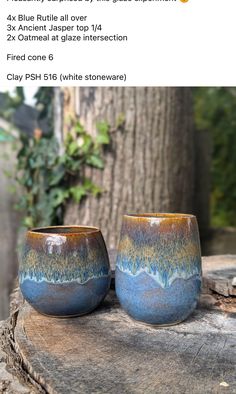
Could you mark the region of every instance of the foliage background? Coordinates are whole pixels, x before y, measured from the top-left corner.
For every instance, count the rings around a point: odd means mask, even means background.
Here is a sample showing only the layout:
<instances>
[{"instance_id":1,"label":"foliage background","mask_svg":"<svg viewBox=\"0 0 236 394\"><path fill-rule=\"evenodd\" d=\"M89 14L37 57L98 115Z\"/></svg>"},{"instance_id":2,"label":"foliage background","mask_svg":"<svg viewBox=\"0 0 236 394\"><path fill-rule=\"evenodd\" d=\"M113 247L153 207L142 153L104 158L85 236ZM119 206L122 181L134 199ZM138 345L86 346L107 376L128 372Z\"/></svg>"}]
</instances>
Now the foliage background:
<instances>
[{"instance_id":1,"label":"foliage background","mask_svg":"<svg viewBox=\"0 0 236 394\"><path fill-rule=\"evenodd\" d=\"M24 191L17 207L27 212L23 224L28 227L49 224L57 224L63 221L63 209L67 199L72 198L78 203L89 193L97 195L102 192L87 179L83 178L84 167L88 165L103 169L103 151L106 145L109 145L109 126L104 122L97 126L98 134L95 140L86 132L80 124L75 122L71 133L66 140L63 148L64 152L63 156L59 159L58 154L58 145L53 134L53 88L39 88L36 94L36 105L39 115L39 119L47 118L49 127L49 135L40 135L40 131L31 137L21 134L21 148L18 153L18 162L15 175L16 181L23 187ZM194 118L197 132L201 130L209 132L212 140L211 181L211 225L215 227L236 226L236 88L221 88L206 87L202 88L193 88L194 104ZM0 109L0 115L9 120L16 108L24 102L24 92L22 88L17 88L15 96L6 95L5 107ZM74 181L79 173L80 183L75 186Z\"/></svg>"},{"instance_id":2,"label":"foliage background","mask_svg":"<svg viewBox=\"0 0 236 394\"><path fill-rule=\"evenodd\" d=\"M236 88L194 88L195 118L195 122L197 130L206 130L211 133L212 143L212 151L211 172L212 176L211 193L211 225L216 227L231 226L236 226Z\"/></svg>"}]
</instances>

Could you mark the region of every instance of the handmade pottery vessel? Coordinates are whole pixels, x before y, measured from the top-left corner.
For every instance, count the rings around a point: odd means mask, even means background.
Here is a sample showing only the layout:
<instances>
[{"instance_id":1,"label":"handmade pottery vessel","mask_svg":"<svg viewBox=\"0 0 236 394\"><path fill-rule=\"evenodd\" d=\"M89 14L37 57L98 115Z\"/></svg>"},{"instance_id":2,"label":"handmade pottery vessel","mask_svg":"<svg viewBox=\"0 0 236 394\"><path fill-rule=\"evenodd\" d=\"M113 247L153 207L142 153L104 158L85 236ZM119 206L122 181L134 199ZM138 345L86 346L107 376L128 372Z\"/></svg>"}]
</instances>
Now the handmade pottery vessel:
<instances>
[{"instance_id":1,"label":"handmade pottery vessel","mask_svg":"<svg viewBox=\"0 0 236 394\"><path fill-rule=\"evenodd\" d=\"M201 254L197 221L195 216L182 214L143 214L139 215L124 215L116 266L116 293L123 309L133 318L147 323L159 325L173 325L185 320L195 309L199 297L201 286Z\"/></svg>"},{"instance_id":2,"label":"handmade pottery vessel","mask_svg":"<svg viewBox=\"0 0 236 394\"><path fill-rule=\"evenodd\" d=\"M67 316L79 316L90 312L97 307L107 294L110 284L110 268L108 256L105 244L101 233L99 229L92 227L68 226L62 226L33 229L27 233L21 256L19 272L20 287L24 297L36 310L44 314L64 317Z\"/></svg>"}]
</instances>

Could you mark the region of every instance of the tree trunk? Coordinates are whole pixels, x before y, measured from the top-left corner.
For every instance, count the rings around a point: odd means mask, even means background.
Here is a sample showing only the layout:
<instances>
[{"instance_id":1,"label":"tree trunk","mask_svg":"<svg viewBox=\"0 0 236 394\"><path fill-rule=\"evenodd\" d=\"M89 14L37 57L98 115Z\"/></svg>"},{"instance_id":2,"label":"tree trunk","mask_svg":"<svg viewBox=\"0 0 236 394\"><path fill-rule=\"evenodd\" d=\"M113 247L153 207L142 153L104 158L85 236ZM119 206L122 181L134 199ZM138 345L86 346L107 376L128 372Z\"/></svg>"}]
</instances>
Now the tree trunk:
<instances>
[{"instance_id":1,"label":"tree trunk","mask_svg":"<svg viewBox=\"0 0 236 394\"><path fill-rule=\"evenodd\" d=\"M54 88L54 135L58 143L59 149L59 155L63 154L63 131L62 133L63 127L63 122L62 109L63 95L61 90L59 87L55 87L57 88Z\"/></svg>"},{"instance_id":2,"label":"tree trunk","mask_svg":"<svg viewBox=\"0 0 236 394\"><path fill-rule=\"evenodd\" d=\"M190 88L172 88L142 87L138 88L116 87L105 88L95 87L83 87L71 90L71 99L75 104L75 113L90 134L96 133L96 121L105 121L111 126L111 144L104 154L105 160L105 167L103 171L88 167L86 175L102 188L103 192L99 199L92 196L85 199L79 206L70 202L65 217L65 223L72 224L94 225L100 227L108 246L112 248L117 245L122 219L122 215L126 212L191 212L193 207L194 170L192 97Z\"/></svg>"},{"instance_id":3,"label":"tree trunk","mask_svg":"<svg viewBox=\"0 0 236 394\"><path fill-rule=\"evenodd\" d=\"M14 205L16 202L16 195L21 192L18 189L13 195L9 189L14 186L13 180L6 176L5 171L13 175L16 159L16 155L11 146L12 142L0 142L0 219L1 217L0 225L0 243L1 247L0 260L0 320L5 319L9 314L9 295L12 289L13 282L17 274L17 255L16 251L17 245L18 230L20 223L20 217L21 215L14 210ZM9 130L11 125L1 119L0 120L0 126L5 130Z\"/></svg>"}]
</instances>

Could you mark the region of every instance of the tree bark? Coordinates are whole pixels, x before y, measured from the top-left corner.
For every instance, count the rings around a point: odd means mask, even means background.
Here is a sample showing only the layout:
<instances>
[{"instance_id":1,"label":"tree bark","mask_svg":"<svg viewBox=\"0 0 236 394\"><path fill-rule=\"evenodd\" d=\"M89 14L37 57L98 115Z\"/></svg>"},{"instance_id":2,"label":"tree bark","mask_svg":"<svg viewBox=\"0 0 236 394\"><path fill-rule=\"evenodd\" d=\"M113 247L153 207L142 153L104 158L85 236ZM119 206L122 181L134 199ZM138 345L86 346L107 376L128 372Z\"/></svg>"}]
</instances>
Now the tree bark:
<instances>
[{"instance_id":1,"label":"tree bark","mask_svg":"<svg viewBox=\"0 0 236 394\"><path fill-rule=\"evenodd\" d=\"M71 99L75 104L75 112L89 133L96 134L96 121L106 121L111 127L111 143L108 149L104 152L105 162L104 171L90 168L86 169L86 176L90 178L104 190L100 198L89 196L79 206L70 202L65 217L65 223L72 224L94 225L100 227L109 248L116 247L122 220L122 215L127 212L192 212L193 204L194 170L192 97L190 88L126 87L110 87L106 88L94 87L83 87L71 90Z\"/></svg>"},{"instance_id":2,"label":"tree bark","mask_svg":"<svg viewBox=\"0 0 236 394\"><path fill-rule=\"evenodd\" d=\"M14 186L14 181L10 178L6 176L5 171L13 175L16 163L16 154L12 149L12 142L0 142L0 219L1 217L0 226L0 243L1 247L0 260L0 320L5 319L9 314L9 295L12 289L13 282L17 274L18 265L17 262L17 241L21 217L20 213L15 211L14 206L17 201L17 195L21 192L18 188L14 193L14 194L10 192L10 188ZM7 122L0 118L0 126L5 130L9 130L11 126ZM12 131L15 136L17 136L16 131Z\"/></svg>"},{"instance_id":3,"label":"tree bark","mask_svg":"<svg viewBox=\"0 0 236 394\"><path fill-rule=\"evenodd\" d=\"M59 153L60 155L64 153L63 144L63 131L62 133L63 128L63 124L62 107L62 101L63 95L61 90L59 87L55 87L57 88L54 88L54 134L59 146Z\"/></svg>"}]
</instances>

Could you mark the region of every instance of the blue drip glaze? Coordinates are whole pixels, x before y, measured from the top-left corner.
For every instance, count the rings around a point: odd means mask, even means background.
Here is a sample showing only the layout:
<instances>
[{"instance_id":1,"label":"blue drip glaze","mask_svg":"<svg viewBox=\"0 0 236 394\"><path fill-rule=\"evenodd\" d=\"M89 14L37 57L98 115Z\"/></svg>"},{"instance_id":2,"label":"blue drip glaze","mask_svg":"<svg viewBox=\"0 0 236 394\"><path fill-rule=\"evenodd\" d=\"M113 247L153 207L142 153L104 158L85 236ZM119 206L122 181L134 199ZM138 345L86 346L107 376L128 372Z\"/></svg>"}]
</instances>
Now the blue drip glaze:
<instances>
[{"instance_id":1,"label":"blue drip glaze","mask_svg":"<svg viewBox=\"0 0 236 394\"><path fill-rule=\"evenodd\" d=\"M186 262L173 261L173 257L170 262L165 256L159 256L158 260L154 261L148 259L148 266L144 259L138 257L135 259L128 256L120 252L117 257L116 265L119 270L123 272L134 276L138 275L142 272L146 272L146 274L153 278L161 287L165 288L170 287L173 281L177 278L188 279L195 275L201 276L201 258L197 256L189 259L188 265Z\"/></svg>"},{"instance_id":2,"label":"blue drip glaze","mask_svg":"<svg viewBox=\"0 0 236 394\"><path fill-rule=\"evenodd\" d=\"M50 283L61 283L75 281L82 284L85 283L92 278L98 278L110 275L110 270L108 266L104 266L99 269L94 269L93 272L86 270L86 268L82 266L77 268L72 271L63 272L52 270L52 278L49 280L45 279L45 272L36 270L26 270L23 266L23 268L19 270L19 279L21 283L28 279L34 280L36 282L48 281Z\"/></svg>"},{"instance_id":3,"label":"blue drip glaze","mask_svg":"<svg viewBox=\"0 0 236 394\"><path fill-rule=\"evenodd\" d=\"M196 307L200 292L201 286L201 279L200 275L194 275L188 279L176 278L168 288L164 288L154 280L151 276L144 272L137 275L128 274L127 272L122 272L117 266L116 271L116 292L121 305L126 312L135 319L146 322L146 323L164 325L173 324L185 320L193 311Z\"/></svg>"},{"instance_id":4,"label":"blue drip glaze","mask_svg":"<svg viewBox=\"0 0 236 394\"><path fill-rule=\"evenodd\" d=\"M77 282L63 283L57 284L44 281L39 282L28 279L24 280L20 285L22 293L26 299L32 306L36 310L44 314L58 316L82 315L92 311L99 305L106 295L110 286L110 276L91 279L84 284L80 284Z\"/></svg>"}]
</instances>

